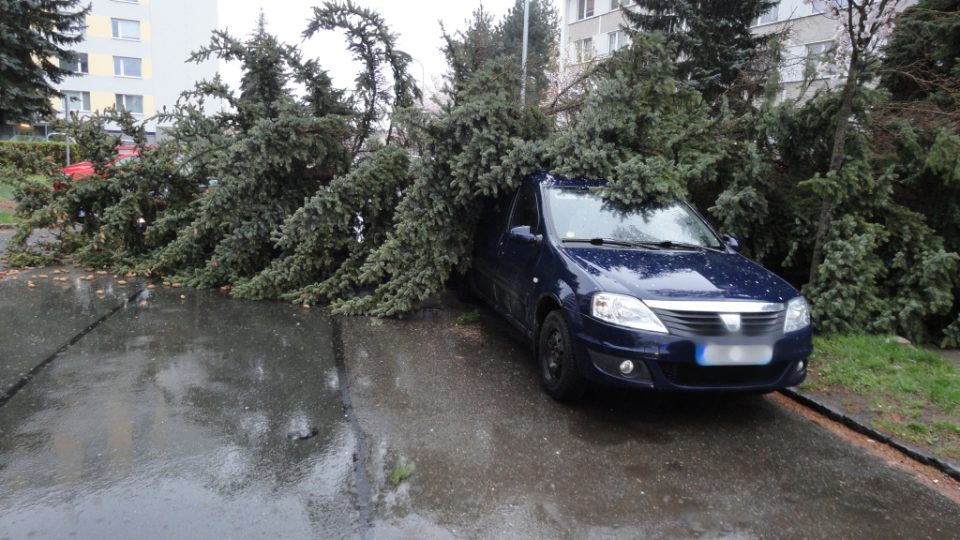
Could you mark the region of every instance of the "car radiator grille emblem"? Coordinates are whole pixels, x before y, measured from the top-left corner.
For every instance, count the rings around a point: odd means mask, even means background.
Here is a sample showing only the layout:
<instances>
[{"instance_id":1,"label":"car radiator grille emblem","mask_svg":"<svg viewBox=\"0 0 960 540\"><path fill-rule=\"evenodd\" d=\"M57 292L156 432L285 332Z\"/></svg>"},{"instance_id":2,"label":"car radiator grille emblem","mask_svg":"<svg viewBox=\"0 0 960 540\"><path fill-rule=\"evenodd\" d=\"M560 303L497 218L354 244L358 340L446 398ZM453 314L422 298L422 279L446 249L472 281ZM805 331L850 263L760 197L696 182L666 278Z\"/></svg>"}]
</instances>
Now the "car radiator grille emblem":
<instances>
[{"instance_id":1,"label":"car radiator grille emblem","mask_svg":"<svg viewBox=\"0 0 960 540\"><path fill-rule=\"evenodd\" d=\"M734 333L735 332L739 332L741 328L741 315L738 313L720 313L719 316L726 328L728 332Z\"/></svg>"},{"instance_id":2,"label":"car radiator grille emblem","mask_svg":"<svg viewBox=\"0 0 960 540\"><path fill-rule=\"evenodd\" d=\"M655 313L673 335L699 337L715 337L735 335L752 336L767 336L779 334L783 326L786 312L782 309L775 311L755 311L745 312L721 310L714 311L682 309L682 302L676 302L678 309L670 309L652 306Z\"/></svg>"}]
</instances>

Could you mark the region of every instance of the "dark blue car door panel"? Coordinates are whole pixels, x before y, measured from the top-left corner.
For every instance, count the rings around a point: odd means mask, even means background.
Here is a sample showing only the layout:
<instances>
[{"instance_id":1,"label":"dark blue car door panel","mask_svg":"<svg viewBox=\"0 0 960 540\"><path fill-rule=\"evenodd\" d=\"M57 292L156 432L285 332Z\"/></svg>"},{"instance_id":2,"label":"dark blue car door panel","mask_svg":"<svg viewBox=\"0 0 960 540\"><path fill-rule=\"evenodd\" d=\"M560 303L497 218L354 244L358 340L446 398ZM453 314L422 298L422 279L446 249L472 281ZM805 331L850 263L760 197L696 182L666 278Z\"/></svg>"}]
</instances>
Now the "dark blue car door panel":
<instances>
[{"instance_id":1,"label":"dark blue car door panel","mask_svg":"<svg viewBox=\"0 0 960 540\"><path fill-rule=\"evenodd\" d=\"M529 226L534 234L539 234L541 221L536 191L529 185L524 185L518 193L513 207L506 234L502 235L498 252L498 257L503 299L502 306L505 312L513 321L529 333L528 308L533 298L535 286L533 280L537 264L543 250L542 244L526 244L510 240L509 229L521 226Z\"/></svg>"},{"instance_id":2,"label":"dark blue car door panel","mask_svg":"<svg viewBox=\"0 0 960 540\"><path fill-rule=\"evenodd\" d=\"M501 305L497 299L503 295L498 293L498 281L502 279L499 264L499 250L501 241L505 234L507 224L515 195L511 194L492 201L486 206L479 222L475 239L473 264L474 284L477 293L486 301L499 310Z\"/></svg>"},{"instance_id":3,"label":"dark blue car door panel","mask_svg":"<svg viewBox=\"0 0 960 540\"><path fill-rule=\"evenodd\" d=\"M529 331L528 324L528 308L532 299L535 285L533 281L535 267L540 255L541 249L538 245L520 244L505 240L501 245L500 258L503 278L502 283L503 304L510 317L517 323Z\"/></svg>"}]
</instances>

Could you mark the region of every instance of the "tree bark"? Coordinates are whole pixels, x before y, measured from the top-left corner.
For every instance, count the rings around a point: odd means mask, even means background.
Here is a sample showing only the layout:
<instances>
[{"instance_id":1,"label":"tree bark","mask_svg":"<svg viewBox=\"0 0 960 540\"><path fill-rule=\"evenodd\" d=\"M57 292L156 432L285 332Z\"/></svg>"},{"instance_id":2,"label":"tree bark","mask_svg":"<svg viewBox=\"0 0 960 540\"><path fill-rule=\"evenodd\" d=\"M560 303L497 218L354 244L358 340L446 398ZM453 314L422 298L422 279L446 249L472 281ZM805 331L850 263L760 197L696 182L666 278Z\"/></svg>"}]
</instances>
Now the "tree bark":
<instances>
[{"instance_id":1,"label":"tree bark","mask_svg":"<svg viewBox=\"0 0 960 540\"><path fill-rule=\"evenodd\" d=\"M846 7L846 32L850 39L851 52L848 71L841 97L828 172L838 172L844 164L846 140L853 103L862 69L861 56L872 35L876 28L871 28L869 33L865 33L866 16L873 3L868 0L861 5L851 1ZM808 282L811 285L815 284L819 268L823 258L823 245L832 223L834 207L834 199L828 194L823 199L812 251ZM880 13L885 8L887 0L881 0ZM866 36L866 43L862 40Z\"/></svg>"},{"instance_id":2,"label":"tree bark","mask_svg":"<svg viewBox=\"0 0 960 540\"><path fill-rule=\"evenodd\" d=\"M855 51L851 58L850 67L841 98L841 103L837 115L837 120L828 172L838 172L843 166L845 154L846 139L849 126L849 119L852 113L854 99L860 73L859 56ZM834 199L828 195L823 198L811 259L811 264L809 272L809 281L811 285L815 283L819 266L822 262L823 254L823 244L832 222L834 206Z\"/></svg>"}]
</instances>

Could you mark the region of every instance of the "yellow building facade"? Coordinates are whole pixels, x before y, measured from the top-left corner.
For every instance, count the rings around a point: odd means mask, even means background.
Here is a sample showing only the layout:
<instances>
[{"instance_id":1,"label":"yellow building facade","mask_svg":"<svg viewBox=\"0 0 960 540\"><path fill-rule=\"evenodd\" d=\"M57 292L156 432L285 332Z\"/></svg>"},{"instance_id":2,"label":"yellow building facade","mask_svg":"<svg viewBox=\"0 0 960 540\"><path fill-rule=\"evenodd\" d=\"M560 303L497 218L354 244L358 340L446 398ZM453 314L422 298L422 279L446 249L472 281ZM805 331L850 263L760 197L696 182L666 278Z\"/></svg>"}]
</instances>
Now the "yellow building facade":
<instances>
[{"instance_id":1,"label":"yellow building facade","mask_svg":"<svg viewBox=\"0 0 960 540\"><path fill-rule=\"evenodd\" d=\"M72 115L84 116L111 108L124 109L147 122L147 132L156 132L157 122L152 118L165 107L172 108L181 92L191 89L197 80L214 78L218 67L216 60L194 65L186 62L191 52L208 43L217 23L217 0L93 0L91 11L86 20L85 39L75 49L76 58L59 60L62 66L76 73L57 86L65 97L55 99L53 105L61 117L66 110Z\"/></svg>"}]
</instances>

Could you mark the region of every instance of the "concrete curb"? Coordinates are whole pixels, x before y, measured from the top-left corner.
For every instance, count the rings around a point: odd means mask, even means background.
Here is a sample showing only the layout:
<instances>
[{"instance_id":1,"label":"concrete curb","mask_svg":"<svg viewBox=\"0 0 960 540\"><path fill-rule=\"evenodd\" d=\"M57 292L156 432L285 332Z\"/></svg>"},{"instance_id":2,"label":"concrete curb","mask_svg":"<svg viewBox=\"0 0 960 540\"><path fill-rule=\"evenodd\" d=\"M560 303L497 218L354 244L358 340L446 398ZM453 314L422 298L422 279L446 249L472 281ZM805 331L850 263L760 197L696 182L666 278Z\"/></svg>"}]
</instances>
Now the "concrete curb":
<instances>
[{"instance_id":1,"label":"concrete curb","mask_svg":"<svg viewBox=\"0 0 960 540\"><path fill-rule=\"evenodd\" d=\"M960 482L960 468L892 438L862 423L856 419L830 406L816 400L791 388L787 388L779 391L784 395L792 400L844 425L852 430L884 444L896 450L907 457L925 465L933 467L954 479Z\"/></svg>"}]
</instances>

